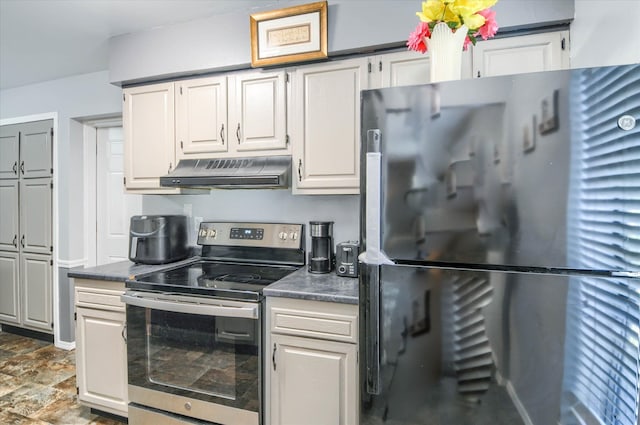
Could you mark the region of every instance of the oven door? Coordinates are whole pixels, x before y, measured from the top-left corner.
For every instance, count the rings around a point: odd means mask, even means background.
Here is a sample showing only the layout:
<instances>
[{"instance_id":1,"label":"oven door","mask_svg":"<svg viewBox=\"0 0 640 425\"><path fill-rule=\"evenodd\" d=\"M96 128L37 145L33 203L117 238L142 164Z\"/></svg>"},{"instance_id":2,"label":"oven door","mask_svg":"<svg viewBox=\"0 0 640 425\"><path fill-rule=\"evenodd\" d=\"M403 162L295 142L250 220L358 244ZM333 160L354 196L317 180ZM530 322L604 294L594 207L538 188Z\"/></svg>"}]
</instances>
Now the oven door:
<instances>
[{"instance_id":1,"label":"oven door","mask_svg":"<svg viewBox=\"0 0 640 425\"><path fill-rule=\"evenodd\" d=\"M140 291L128 291L121 298L126 303L128 372L129 380L129 401L133 403L182 415L223 424L260 424L261 388L262 383L260 359L261 348L260 303L228 301L219 299Z\"/></svg>"}]
</instances>

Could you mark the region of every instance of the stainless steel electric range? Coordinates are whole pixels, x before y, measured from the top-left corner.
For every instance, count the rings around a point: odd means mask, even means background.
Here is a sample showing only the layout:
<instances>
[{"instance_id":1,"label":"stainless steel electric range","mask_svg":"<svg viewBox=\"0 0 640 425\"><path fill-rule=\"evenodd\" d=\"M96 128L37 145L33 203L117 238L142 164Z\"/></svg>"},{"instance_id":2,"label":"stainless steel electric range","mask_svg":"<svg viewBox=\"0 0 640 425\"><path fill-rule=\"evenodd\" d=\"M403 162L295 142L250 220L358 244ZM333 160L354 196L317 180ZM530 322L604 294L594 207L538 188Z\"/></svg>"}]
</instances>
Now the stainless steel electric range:
<instances>
[{"instance_id":1,"label":"stainless steel electric range","mask_svg":"<svg viewBox=\"0 0 640 425\"><path fill-rule=\"evenodd\" d=\"M262 423L263 384L262 365L263 316L264 312L262 289L304 265L304 227L300 224L202 222L198 234L198 244L202 246L202 256L187 264L140 276L126 282L127 290L121 299L126 303L129 407L129 423L133 425L153 423L182 424L209 422L218 424L255 425Z\"/></svg>"}]
</instances>

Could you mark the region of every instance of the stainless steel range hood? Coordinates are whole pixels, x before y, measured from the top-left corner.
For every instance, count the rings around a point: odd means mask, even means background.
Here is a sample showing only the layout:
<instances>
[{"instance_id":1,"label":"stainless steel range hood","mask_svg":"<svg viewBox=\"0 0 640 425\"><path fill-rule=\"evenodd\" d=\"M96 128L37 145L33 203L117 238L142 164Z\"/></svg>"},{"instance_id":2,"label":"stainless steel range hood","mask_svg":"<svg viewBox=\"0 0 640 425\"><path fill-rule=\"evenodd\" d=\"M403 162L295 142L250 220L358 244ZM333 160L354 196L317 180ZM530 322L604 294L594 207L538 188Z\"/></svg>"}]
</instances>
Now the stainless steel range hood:
<instances>
[{"instance_id":1,"label":"stainless steel range hood","mask_svg":"<svg viewBox=\"0 0 640 425\"><path fill-rule=\"evenodd\" d=\"M290 183L291 156L270 156L268 157L229 158L180 160L175 169L167 175L160 178L160 185L164 187L232 188L288 188Z\"/></svg>"}]
</instances>

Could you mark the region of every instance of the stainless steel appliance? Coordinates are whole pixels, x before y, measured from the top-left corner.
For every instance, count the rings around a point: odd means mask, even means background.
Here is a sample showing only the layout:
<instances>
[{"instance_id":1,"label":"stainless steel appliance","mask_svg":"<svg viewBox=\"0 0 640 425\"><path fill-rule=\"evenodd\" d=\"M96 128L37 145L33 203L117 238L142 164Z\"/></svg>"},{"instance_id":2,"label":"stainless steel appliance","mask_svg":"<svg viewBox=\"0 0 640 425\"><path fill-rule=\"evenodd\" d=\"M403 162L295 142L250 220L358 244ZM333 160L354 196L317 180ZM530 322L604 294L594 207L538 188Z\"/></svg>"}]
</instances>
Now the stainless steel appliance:
<instances>
[{"instance_id":1,"label":"stainless steel appliance","mask_svg":"<svg viewBox=\"0 0 640 425\"><path fill-rule=\"evenodd\" d=\"M336 249L336 273L338 276L353 277L358 277L358 263L359 245L357 241L348 241L337 244Z\"/></svg>"},{"instance_id":2,"label":"stainless steel appliance","mask_svg":"<svg viewBox=\"0 0 640 425\"><path fill-rule=\"evenodd\" d=\"M311 240L311 252L309 253L308 270L312 273L328 273L332 271L335 259L333 249L333 222L329 221L313 221L309 223Z\"/></svg>"},{"instance_id":3,"label":"stainless steel appliance","mask_svg":"<svg viewBox=\"0 0 640 425\"><path fill-rule=\"evenodd\" d=\"M127 291L121 298L126 303L129 406L129 424L168 423L182 424L200 420L218 424L255 425L262 423L262 361L263 319L262 288L304 266L304 232L301 224L202 222L198 234L198 244L202 245L202 256L187 264L140 276L126 282Z\"/></svg>"},{"instance_id":4,"label":"stainless steel appliance","mask_svg":"<svg viewBox=\"0 0 640 425\"><path fill-rule=\"evenodd\" d=\"M187 217L182 215L143 215L141 216L132 216L130 220L129 255L129 259L135 263L148 264L163 264L185 259L189 256L187 228Z\"/></svg>"},{"instance_id":5,"label":"stainless steel appliance","mask_svg":"<svg viewBox=\"0 0 640 425\"><path fill-rule=\"evenodd\" d=\"M361 424L499 425L598 424L637 425L640 382L640 125L640 65L624 66L569 70L438 83L430 85L364 91L362 95L361 254L360 282L361 318Z\"/></svg>"},{"instance_id":6,"label":"stainless steel appliance","mask_svg":"<svg viewBox=\"0 0 640 425\"><path fill-rule=\"evenodd\" d=\"M291 164L291 156L278 156L237 158L223 158L180 160L176 168L167 175L160 178L160 185L165 187L206 188L216 187L221 188L286 188L290 186Z\"/></svg>"}]
</instances>

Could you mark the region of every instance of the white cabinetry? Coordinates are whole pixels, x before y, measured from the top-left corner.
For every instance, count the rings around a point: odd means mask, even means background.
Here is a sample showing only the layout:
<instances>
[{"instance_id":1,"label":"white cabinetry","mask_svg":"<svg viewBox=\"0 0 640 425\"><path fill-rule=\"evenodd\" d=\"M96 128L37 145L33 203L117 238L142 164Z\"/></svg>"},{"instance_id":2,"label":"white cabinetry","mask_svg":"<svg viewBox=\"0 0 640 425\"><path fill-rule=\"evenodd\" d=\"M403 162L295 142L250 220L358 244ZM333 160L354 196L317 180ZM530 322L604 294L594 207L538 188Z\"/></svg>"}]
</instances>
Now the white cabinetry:
<instances>
[{"instance_id":1,"label":"white cabinetry","mask_svg":"<svg viewBox=\"0 0 640 425\"><path fill-rule=\"evenodd\" d=\"M360 91L368 87L367 58L359 58L297 68L293 73L292 118L291 128L293 156L294 193L305 194L359 194L360 113Z\"/></svg>"},{"instance_id":2,"label":"white cabinetry","mask_svg":"<svg viewBox=\"0 0 640 425\"><path fill-rule=\"evenodd\" d=\"M161 191L165 193L178 193L177 189L160 188L159 177L166 174L175 166L174 103L174 83L171 82L123 89L123 125L125 136L124 163L125 179L125 185L128 190L136 190Z\"/></svg>"},{"instance_id":3,"label":"white cabinetry","mask_svg":"<svg viewBox=\"0 0 640 425\"><path fill-rule=\"evenodd\" d=\"M180 159L215 158L266 155L281 155L290 153L286 131L286 75L284 71L270 72L253 71L128 88L124 89L123 123L125 134L125 184L127 190L148 193L179 193L179 190L160 187L159 178L172 170Z\"/></svg>"},{"instance_id":4,"label":"white cabinetry","mask_svg":"<svg viewBox=\"0 0 640 425\"><path fill-rule=\"evenodd\" d=\"M267 346L265 359L266 381L266 405L265 422L272 425L296 425L304 423L310 425L349 425L358 423L359 403L357 332L358 326L357 305L267 297Z\"/></svg>"},{"instance_id":5,"label":"white cabinetry","mask_svg":"<svg viewBox=\"0 0 640 425\"><path fill-rule=\"evenodd\" d=\"M104 411L126 417L128 404L125 306L120 300L120 296L124 291L124 283L119 282L98 281L75 279L76 342L76 368L78 391L78 398L82 404Z\"/></svg>"},{"instance_id":6,"label":"white cabinetry","mask_svg":"<svg viewBox=\"0 0 640 425\"><path fill-rule=\"evenodd\" d=\"M176 138L178 159L190 158L233 157L259 155L275 155L288 153L286 133L286 75L284 71L276 72L243 72L222 76L180 81L176 83Z\"/></svg>"},{"instance_id":7,"label":"white cabinetry","mask_svg":"<svg viewBox=\"0 0 640 425\"><path fill-rule=\"evenodd\" d=\"M50 255L35 254L29 253L21 253L21 266L20 271L22 283L22 324L27 327L47 332L51 332L52 328L52 266Z\"/></svg>"},{"instance_id":8,"label":"white cabinetry","mask_svg":"<svg viewBox=\"0 0 640 425\"><path fill-rule=\"evenodd\" d=\"M19 325L20 323L20 292L19 269L19 253L15 252L6 252L0 251L0 322Z\"/></svg>"},{"instance_id":9,"label":"white cabinetry","mask_svg":"<svg viewBox=\"0 0 640 425\"><path fill-rule=\"evenodd\" d=\"M374 56L369 58L370 88L381 88L425 84L430 83L430 53L423 54L413 51L404 51ZM471 57L471 50L463 51L462 58L462 67L461 78L471 78L472 74Z\"/></svg>"},{"instance_id":10,"label":"white cabinetry","mask_svg":"<svg viewBox=\"0 0 640 425\"><path fill-rule=\"evenodd\" d=\"M53 324L52 303L53 264L52 257L53 248L52 239L52 150L53 120L44 120L0 127L0 322L52 333Z\"/></svg>"},{"instance_id":11,"label":"white cabinetry","mask_svg":"<svg viewBox=\"0 0 640 425\"><path fill-rule=\"evenodd\" d=\"M473 48L473 77L483 77L554 70L569 68L568 31L559 31L506 38L492 39L478 42Z\"/></svg>"}]
</instances>

